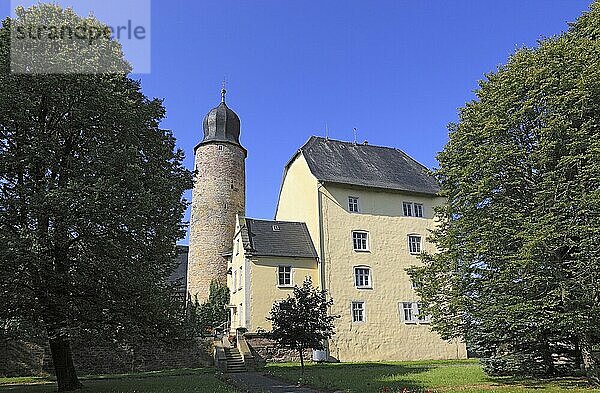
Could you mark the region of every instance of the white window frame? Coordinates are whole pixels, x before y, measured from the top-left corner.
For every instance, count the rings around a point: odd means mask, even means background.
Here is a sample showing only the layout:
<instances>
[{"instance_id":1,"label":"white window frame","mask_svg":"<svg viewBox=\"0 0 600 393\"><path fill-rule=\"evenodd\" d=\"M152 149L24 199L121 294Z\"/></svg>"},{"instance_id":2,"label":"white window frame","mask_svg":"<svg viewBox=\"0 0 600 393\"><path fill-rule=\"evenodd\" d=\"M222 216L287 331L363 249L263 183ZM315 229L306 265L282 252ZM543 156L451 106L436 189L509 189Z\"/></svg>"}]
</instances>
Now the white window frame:
<instances>
[{"instance_id":1,"label":"white window frame","mask_svg":"<svg viewBox=\"0 0 600 393\"><path fill-rule=\"evenodd\" d=\"M221 144L219 144L218 147L218 151L222 151L224 150L224 146Z\"/></svg>"},{"instance_id":2,"label":"white window frame","mask_svg":"<svg viewBox=\"0 0 600 393\"><path fill-rule=\"evenodd\" d=\"M407 324L415 325L418 324L430 324L430 317L428 316L421 317L420 312L421 307L419 302L409 301L403 301L398 304L401 321ZM407 320L406 313L408 309L411 318Z\"/></svg>"},{"instance_id":3,"label":"white window frame","mask_svg":"<svg viewBox=\"0 0 600 393\"><path fill-rule=\"evenodd\" d=\"M423 248L423 240L421 235L417 234L410 234L407 236L407 240L408 250L411 255L418 255L422 252ZM418 237L419 239L418 246L418 251L413 251L411 247L412 244L416 244L411 241L411 238L416 238Z\"/></svg>"},{"instance_id":4,"label":"white window frame","mask_svg":"<svg viewBox=\"0 0 600 393\"><path fill-rule=\"evenodd\" d=\"M399 309L401 316L401 320L406 324L417 324L418 320L417 320L413 305L414 302L400 302L399 305ZM408 311L410 318L407 318L407 311Z\"/></svg>"},{"instance_id":5,"label":"white window frame","mask_svg":"<svg viewBox=\"0 0 600 393\"><path fill-rule=\"evenodd\" d=\"M414 217L421 218L425 217L424 216L424 205L421 203L413 203L413 211Z\"/></svg>"},{"instance_id":6,"label":"white window frame","mask_svg":"<svg viewBox=\"0 0 600 393\"><path fill-rule=\"evenodd\" d=\"M423 203L414 202L410 201L402 201L403 216L408 217L424 218L424 214L425 208Z\"/></svg>"},{"instance_id":7,"label":"white window frame","mask_svg":"<svg viewBox=\"0 0 600 393\"><path fill-rule=\"evenodd\" d=\"M366 321L366 306L364 301L352 301L350 305L350 307L351 319L352 323L357 324L365 323ZM355 306L357 306L356 310L363 312L360 314L362 318L361 320L356 320L355 317Z\"/></svg>"},{"instance_id":8,"label":"white window frame","mask_svg":"<svg viewBox=\"0 0 600 393\"><path fill-rule=\"evenodd\" d=\"M277 268L277 286L281 288L288 288L293 287L293 267L290 265L278 265ZM289 282L287 285L285 282L285 275L289 274ZM289 273L288 273L280 271L284 268L289 268ZM284 274L284 283L282 284L281 282L282 274Z\"/></svg>"},{"instance_id":9,"label":"white window frame","mask_svg":"<svg viewBox=\"0 0 600 393\"><path fill-rule=\"evenodd\" d=\"M354 284L357 289L372 289L372 272L370 267L365 265L360 265L358 266L354 266L353 268ZM359 284L359 276L358 271L360 270L366 270L367 272L366 276L362 274L361 275L362 277L366 277L366 284Z\"/></svg>"},{"instance_id":10,"label":"white window frame","mask_svg":"<svg viewBox=\"0 0 600 393\"><path fill-rule=\"evenodd\" d=\"M412 202L407 202L403 201L402 203L403 211L403 215L406 217L412 217L413 215L413 206Z\"/></svg>"},{"instance_id":11,"label":"white window frame","mask_svg":"<svg viewBox=\"0 0 600 393\"><path fill-rule=\"evenodd\" d=\"M353 230L352 233L352 246L354 251L359 252L369 252L370 250L370 244L369 233L368 231L360 230ZM356 248L355 234L363 234L365 235L364 240L364 248ZM361 247L362 245L362 238L361 240Z\"/></svg>"},{"instance_id":12,"label":"white window frame","mask_svg":"<svg viewBox=\"0 0 600 393\"><path fill-rule=\"evenodd\" d=\"M234 269L233 272L233 293L237 292L237 269Z\"/></svg>"},{"instance_id":13,"label":"white window frame","mask_svg":"<svg viewBox=\"0 0 600 393\"><path fill-rule=\"evenodd\" d=\"M350 196L348 198L348 211L351 213L360 213L360 209L359 198L360 197Z\"/></svg>"},{"instance_id":14,"label":"white window frame","mask_svg":"<svg viewBox=\"0 0 600 393\"><path fill-rule=\"evenodd\" d=\"M242 290L243 286L243 268L241 265L239 268L239 275L238 286L238 290Z\"/></svg>"}]
</instances>

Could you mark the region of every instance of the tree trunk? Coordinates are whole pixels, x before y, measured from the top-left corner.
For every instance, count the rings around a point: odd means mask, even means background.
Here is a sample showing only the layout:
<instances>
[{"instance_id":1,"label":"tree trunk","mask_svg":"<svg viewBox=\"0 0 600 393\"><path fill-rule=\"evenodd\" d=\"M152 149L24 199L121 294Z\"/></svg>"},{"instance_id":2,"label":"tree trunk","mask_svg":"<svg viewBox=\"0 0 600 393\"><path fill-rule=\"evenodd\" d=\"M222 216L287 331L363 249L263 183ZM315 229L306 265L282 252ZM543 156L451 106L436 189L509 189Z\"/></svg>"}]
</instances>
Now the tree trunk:
<instances>
[{"instance_id":1,"label":"tree trunk","mask_svg":"<svg viewBox=\"0 0 600 393\"><path fill-rule=\"evenodd\" d=\"M552 350L550 346L549 342L544 336L543 343L542 351L543 353L543 360L545 368L545 371L546 375L550 376L555 375L554 358L553 360L552 354Z\"/></svg>"},{"instance_id":2,"label":"tree trunk","mask_svg":"<svg viewBox=\"0 0 600 393\"><path fill-rule=\"evenodd\" d=\"M299 351L300 360L301 364L301 368L302 378L304 375L304 363L303 352L303 348L300 348Z\"/></svg>"},{"instance_id":3,"label":"tree trunk","mask_svg":"<svg viewBox=\"0 0 600 393\"><path fill-rule=\"evenodd\" d=\"M589 335L585 334L580 339L580 345L582 358L587 378L592 385L600 385L600 371L597 362L594 358L592 352L592 346L591 341Z\"/></svg>"},{"instance_id":4,"label":"tree trunk","mask_svg":"<svg viewBox=\"0 0 600 393\"><path fill-rule=\"evenodd\" d=\"M72 355L70 343L67 335L59 329L59 331L48 331L49 340L52 358L58 385L58 391L63 392L72 391L81 388L81 384L78 379L74 365Z\"/></svg>"}]
</instances>

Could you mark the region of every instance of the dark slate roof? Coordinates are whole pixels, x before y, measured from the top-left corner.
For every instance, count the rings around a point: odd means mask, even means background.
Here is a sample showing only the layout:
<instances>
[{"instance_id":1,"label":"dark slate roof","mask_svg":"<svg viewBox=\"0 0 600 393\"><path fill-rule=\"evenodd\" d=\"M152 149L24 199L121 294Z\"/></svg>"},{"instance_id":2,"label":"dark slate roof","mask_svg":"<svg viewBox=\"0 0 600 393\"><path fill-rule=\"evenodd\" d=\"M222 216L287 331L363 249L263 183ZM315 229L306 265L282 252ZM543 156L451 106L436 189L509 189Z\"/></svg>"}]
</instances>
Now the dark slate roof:
<instances>
[{"instance_id":1,"label":"dark slate roof","mask_svg":"<svg viewBox=\"0 0 600 393\"><path fill-rule=\"evenodd\" d=\"M181 284L185 287L187 280L188 255L188 246L183 246L177 245L178 256L177 254L178 265L169 278L169 282L174 282L180 280Z\"/></svg>"},{"instance_id":2,"label":"dark slate roof","mask_svg":"<svg viewBox=\"0 0 600 393\"><path fill-rule=\"evenodd\" d=\"M246 227L248 232L249 244L249 251L252 255L263 256L297 257L312 258L316 258L317 254L306 225L305 223L280 221L260 220L246 218ZM278 227L278 231L273 229L274 225Z\"/></svg>"},{"instance_id":3,"label":"dark slate roof","mask_svg":"<svg viewBox=\"0 0 600 393\"><path fill-rule=\"evenodd\" d=\"M423 166L399 149L327 139L313 136L307 142L299 151L305 158L312 173L319 181L378 188L429 194L438 194L439 188L436 179L427 172L427 168Z\"/></svg>"},{"instance_id":4,"label":"dark slate roof","mask_svg":"<svg viewBox=\"0 0 600 393\"><path fill-rule=\"evenodd\" d=\"M204 139L195 147L212 142L221 142L230 143L241 146L239 141L240 133L240 120L236 113L227 106L225 102L221 102L218 106L212 109L204 118L203 123Z\"/></svg>"}]
</instances>

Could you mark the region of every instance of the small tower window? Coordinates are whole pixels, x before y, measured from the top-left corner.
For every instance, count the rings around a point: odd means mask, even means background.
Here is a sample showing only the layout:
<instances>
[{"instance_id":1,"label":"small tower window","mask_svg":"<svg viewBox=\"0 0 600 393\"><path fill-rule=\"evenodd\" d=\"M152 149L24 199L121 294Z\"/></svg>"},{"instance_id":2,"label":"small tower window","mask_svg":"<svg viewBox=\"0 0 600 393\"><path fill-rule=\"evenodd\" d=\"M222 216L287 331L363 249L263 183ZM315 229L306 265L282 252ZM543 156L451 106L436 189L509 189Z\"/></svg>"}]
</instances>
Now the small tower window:
<instances>
[{"instance_id":1,"label":"small tower window","mask_svg":"<svg viewBox=\"0 0 600 393\"><path fill-rule=\"evenodd\" d=\"M218 149L219 151L223 151L223 145L218 145Z\"/></svg>"},{"instance_id":2,"label":"small tower window","mask_svg":"<svg viewBox=\"0 0 600 393\"><path fill-rule=\"evenodd\" d=\"M232 179L230 183L230 188L233 189L234 189L234 182Z\"/></svg>"}]
</instances>

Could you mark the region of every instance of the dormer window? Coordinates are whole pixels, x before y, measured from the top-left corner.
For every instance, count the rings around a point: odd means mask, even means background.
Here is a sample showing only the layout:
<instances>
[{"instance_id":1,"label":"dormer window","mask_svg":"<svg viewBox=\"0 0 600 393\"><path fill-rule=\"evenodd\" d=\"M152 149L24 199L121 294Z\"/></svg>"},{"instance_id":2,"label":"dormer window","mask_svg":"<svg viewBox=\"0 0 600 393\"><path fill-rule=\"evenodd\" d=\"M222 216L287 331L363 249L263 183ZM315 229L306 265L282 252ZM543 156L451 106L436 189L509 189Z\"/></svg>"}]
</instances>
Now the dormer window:
<instances>
[{"instance_id":1,"label":"dormer window","mask_svg":"<svg viewBox=\"0 0 600 393\"><path fill-rule=\"evenodd\" d=\"M280 231L280 229L279 225L273 225L272 228L273 231Z\"/></svg>"}]
</instances>

